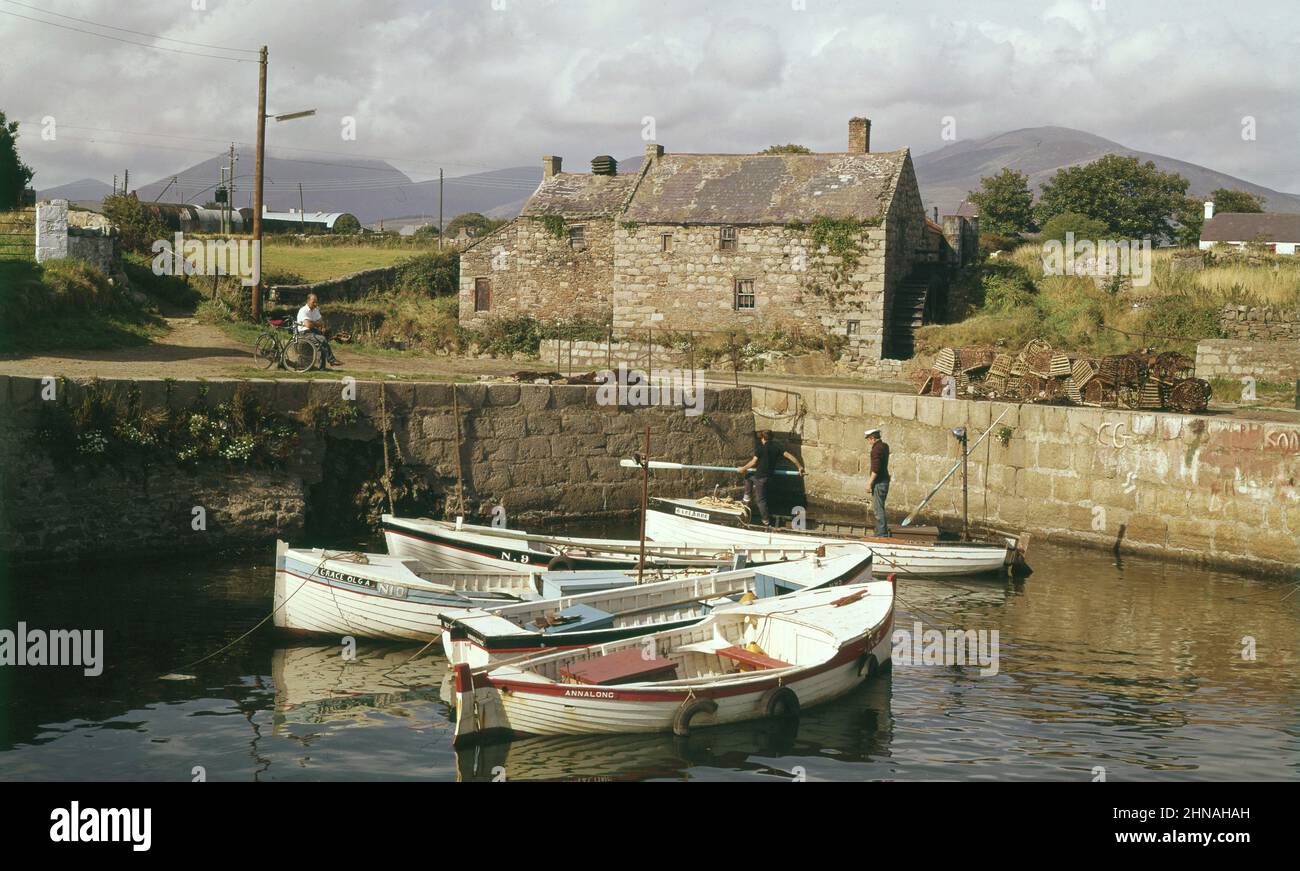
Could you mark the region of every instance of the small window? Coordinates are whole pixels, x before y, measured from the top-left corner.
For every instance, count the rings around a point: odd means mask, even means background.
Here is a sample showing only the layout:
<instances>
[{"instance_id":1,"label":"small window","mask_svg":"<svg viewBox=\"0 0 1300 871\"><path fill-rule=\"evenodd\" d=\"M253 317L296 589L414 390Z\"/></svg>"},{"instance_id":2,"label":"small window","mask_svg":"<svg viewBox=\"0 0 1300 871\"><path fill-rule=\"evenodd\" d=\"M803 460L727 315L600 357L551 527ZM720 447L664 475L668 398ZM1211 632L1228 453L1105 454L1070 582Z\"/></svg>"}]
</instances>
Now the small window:
<instances>
[{"instance_id":1,"label":"small window","mask_svg":"<svg viewBox=\"0 0 1300 871\"><path fill-rule=\"evenodd\" d=\"M575 250L586 250L585 231L585 225L574 225L569 228L569 243L571 248Z\"/></svg>"},{"instance_id":2,"label":"small window","mask_svg":"<svg viewBox=\"0 0 1300 871\"><path fill-rule=\"evenodd\" d=\"M753 310L756 306L756 299L754 289L754 280L750 279L737 279L735 285L735 297L734 306L737 311L744 310Z\"/></svg>"},{"instance_id":3,"label":"small window","mask_svg":"<svg viewBox=\"0 0 1300 871\"><path fill-rule=\"evenodd\" d=\"M671 252L673 247L673 236L670 232L665 234L661 234L661 251L666 252Z\"/></svg>"},{"instance_id":4,"label":"small window","mask_svg":"<svg viewBox=\"0 0 1300 871\"><path fill-rule=\"evenodd\" d=\"M846 323L846 334L851 336L859 334L860 320L848 320Z\"/></svg>"},{"instance_id":5,"label":"small window","mask_svg":"<svg viewBox=\"0 0 1300 871\"><path fill-rule=\"evenodd\" d=\"M486 312L490 310L491 302L491 287L490 280L486 278L476 278L474 292L474 308L475 312Z\"/></svg>"},{"instance_id":6,"label":"small window","mask_svg":"<svg viewBox=\"0 0 1300 871\"><path fill-rule=\"evenodd\" d=\"M719 243L720 250L729 251L734 251L736 248L736 229L733 227L722 227L720 230Z\"/></svg>"}]
</instances>

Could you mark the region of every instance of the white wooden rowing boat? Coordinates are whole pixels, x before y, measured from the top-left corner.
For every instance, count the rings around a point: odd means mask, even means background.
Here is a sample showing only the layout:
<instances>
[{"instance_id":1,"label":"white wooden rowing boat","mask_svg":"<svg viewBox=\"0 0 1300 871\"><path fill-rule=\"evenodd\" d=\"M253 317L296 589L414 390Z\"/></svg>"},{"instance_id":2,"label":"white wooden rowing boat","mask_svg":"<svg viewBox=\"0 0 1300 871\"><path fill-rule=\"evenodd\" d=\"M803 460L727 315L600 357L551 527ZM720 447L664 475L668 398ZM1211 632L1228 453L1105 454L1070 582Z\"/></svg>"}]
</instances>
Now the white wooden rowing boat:
<instances>
[{"instance_id":1,"label":"white wooden rowing boat","mask_svg":"<svg viewBox=\"0 0 1300 871\"><path fill-rule=\"evenodd\" d=\"M704 543L747 549L804 547L845 542L845 538L791 530L764 529L724 522L717 509L693 499L656 499L646 515L646 535L657 547L687 547ZM1003 571L1015 561L1015 547L1005 542L951 542L900 536L895 538L860 537L851 539L866 544L876 555L875 570L913 577L934 577L978 574Z\"/></svg>"},{"instance_id":2,"label":"white wooden rowing boat","mask_svg":"<svg viewBox=\"0 0 1300 871\"><path fill-rule=\"evenodd\" d=\"M518 602L536 595L532 576L516 573L430 572L417 561L385 555L289 548L284 542L277 542L273 622L279 628L296 632L377 639L427 641L441 633L440 613L469 612L477 608Z\"/></svg>"},{"instance_id":3,"label":"white wooden rowing boat","mask_svg":"<svg viewBox=\"0 0 1300 871\"><path fill-rule=\"evenodd\" d=\"M393 556L417 559L429 569L449 571L540 572L564 567L573 570L626 569L638 566L639 541L543 535L522 530L419 518L400 518L386 513L381 520L388 552ZM688 545L646 544L646 567L656 569L715 569L732 561L742 551L750 564L798 558L814 553L820 543L803 540L788 546L740 547L698 539Z\"/></svg>"},{"instance_id":4,"label":"white wooden rowing boat","mask_svg":"<svg viewBox=\"0 0 1300 871\"><path fill-rule=\"evenodd\" d=\"M493 734L688 733L691 728L794 713L846 693L889 660L893 619L894 585L890 580L801 591L715 612L698 624L574 651L553 653L477 672L464 662L453 666L457 715L454 743L461 743Z\"/></svg>"},{"instance_id":5,"label":"white wooden rowing boat","mask_svg":"<svg viewBox=\"0 0 1300 871\"><path fill-rule=\"evenodd\" d=\"M864 546L852 546L842 555L823 558L815 556L776 564L685 577L589 593L448 614L443 621L445 629L441 642L448 660L476 668L549 651L570 650L694 624L719 608L731 607L743 597L760 598L823 586L862 583L871 580L871 551Z\"/></svg>"}]
</instances>

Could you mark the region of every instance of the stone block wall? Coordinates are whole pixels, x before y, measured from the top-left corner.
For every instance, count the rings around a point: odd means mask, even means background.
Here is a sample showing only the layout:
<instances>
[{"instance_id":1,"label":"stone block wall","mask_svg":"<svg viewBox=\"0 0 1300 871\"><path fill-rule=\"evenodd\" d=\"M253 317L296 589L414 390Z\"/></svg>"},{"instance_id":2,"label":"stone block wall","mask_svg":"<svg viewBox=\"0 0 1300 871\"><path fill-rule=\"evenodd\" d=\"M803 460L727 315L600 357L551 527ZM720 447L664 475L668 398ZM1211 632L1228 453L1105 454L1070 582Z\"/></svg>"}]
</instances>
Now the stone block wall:
<instances>
[{"instance_id":1,"label":"stone block wall","mask_svg":"<svg viewBox=\"0 0 1300 871\"><path fill-rule=\"evenodd\" d=\"M1220 327L1224 337L1232 339L1270 340L1285 340L1300 341L1300 309L1290 310L1277 307L1253 307L1227 304L1220 312Z\"/></svg>"},{"instance_id":2,"label":"stone block wall","mask_svg":"<svg viewBox=\"0 0 1300 871\"><path fill-rule=\"evenodd\" d=\"M973 440L1006 411L993 434L973 451L970 461L970 514L972 522L1101 547L1211 563L1234 569L1252 568L1287 576L1300 576L1300 425L1199 416L1072 407L1020 405L842 389L772 390L754 387L754 406L766 414L755 419L775 429L794 426L788 439L798 446L808 472L807 489L821 504L865 511L868 458L862 433L868 427L880 426L891 449L890 519L894 524L911 511L961 456L952 428L968 426ZM960 521L961 491L959 473L931 502L925 515L951 525ZM995 438L1004 426L1006 441Z\"/></svg>"},{"instance_id":3,"label":"stone block wall","mask_svg":"<svg viewBox=\"0 0 1300 871\"><path fill-rule=\"evenodd\" d=\"M723 330L810 329L846 336L850 354L866 359L879 360L884 312L886 231L882 228L863 230L858 264L837 288L829 274L838 258L813 250L807 230L781 226L737 226L735 250L722 251L719 247L719 225L638 224L615 229L614 292L614 330ZM756 301L754 309L735 309L736 280L752 278ZM663 236L671 236L671 251L663 251Z\"/></svg>"},{"instance_id":4,"label":"stone block wall","mask_svg":"<svg viewBox=\"0 0 1300 871\"><path fill-rule=\"evenodd\" d=\"M1195 370L1196 376L1204 379L1225 378L1235 381L1248 377L1267 382L1289 382L1300 379L1300 338L1291 341L1243 340L1202 340L1197 346Z\"/></svg>"},{"instance_id":5,"label":"stone block wall","mask_svg":"<svg viewBox=\"0 0 1300 871\"><path fill-rule=\"evenodd\" d=\"M372 292L391 287L401 267L397 266L388 266L358 272L337 278L299 285L274 285L268 287L268 302L287 305L302 305L310 293L316 293L322 303L356 300Z\"/></svg>"},{"instance_id":6,"label":"stone block wall","mask_svg":"<svg viewBox=\"0 0 1300 871\"><path fill-rule=\"evenodd\" d=\"M307 514L328 511L340 490L323 486L323 470L347 467L350 456L378 456L381 383L355 383L360 422L319 433L304 427L298 452L287 464L271 469L210 465L193 472L162 462L145 469L58 469L37 436L43 384L40 379L0 375L0 552L17 562L114 558L266 543L279 536L300 544ZM738 465L750 456L754 430L748 389L708 390L702 415L688 417L680 407L632 408L600 405L596 387L501 384L459 385L460 430L459 454L468 511L488 515L496 504L504 507L512 525L549 515L594 515L635 510L640 504L640 478L618 463L641 449L645 425L651 427L651 450L656 456L681 462ZM456 487L458 446L452 384L403 382L382 384L383 400L405 471L426 481L439 503ZM232 396L239 381L141 381L103 381L107 387L139 387L141 406L189 408L205 384L209 408ZM342 398L341 380L248 381L257 398L287 414L316 401L333 402ZM654 492L668 496L709 491L717 474L673 472L655 476ZM207 530L191 529L194 506L206 509ZM75 403L80 387L72 382L67 399Z\"/></svg>"},{"instance_id":7,"label":"stone block wall","mask_svg":"<svg viewBox=\"0 0 1300 871\"><path fill-rule=\"evenodd\" d=\"M542 221L521 216L461 254L459 322L470 327L496 317L529 316L548 321L577 319L606 322L611 314L614 252L613 232L614 222L611 218L568 219L563 238L557 238ZM486 279L491 283L491 307L489 312L475 312L475 280ZM568 230L582 225L585 248L571 247Z\"/></svg>"}]
</instances>

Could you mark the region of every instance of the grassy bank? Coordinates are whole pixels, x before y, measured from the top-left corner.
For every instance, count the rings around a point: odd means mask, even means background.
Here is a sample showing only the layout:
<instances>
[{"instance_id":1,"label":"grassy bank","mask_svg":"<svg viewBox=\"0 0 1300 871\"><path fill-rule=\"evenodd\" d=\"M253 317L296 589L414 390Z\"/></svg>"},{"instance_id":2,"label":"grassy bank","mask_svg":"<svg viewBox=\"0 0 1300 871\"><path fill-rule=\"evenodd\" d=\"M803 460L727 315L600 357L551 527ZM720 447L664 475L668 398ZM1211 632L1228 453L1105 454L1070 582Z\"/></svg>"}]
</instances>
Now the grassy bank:
<instances>
[{"instance_id":1,"label":"grassy bank","mask_svg":"<svg viewBox=\"0 0 1300 871\"><path fill-rule=\"evenodd\" d=\"M123 288L114 284L96 268L77 260L65 259L38 264L33 261L0 261L0 286L5 290L0 296L0 352L34 353L61 350L102 350L143 345L164 332L166 324L157 314L132 300Z\"/></svg>"},{"instance_id":2,"label":"grassy bank","mask_svg":"<svg viewBox=\"0 0 1300 871\"><path fill-rule=\"evenodd\" d=\"M1175 269L1175 257L1199 256L1186 251L1154 251L1150 282L1141 286L1094 280L1084 276L1044 275L1041 246L1030 244L971 268L962 279L971 308L967 317L958 323L923 327L918 332L918 355L931 355L941 348L1003 343L1015 349L1038 337L1062 350L1097 355L1120 353L1140 345L1193 354L1199 340L1220 337L1219 313L1224 303L1300 307L1300 261L1284 257L1210 256L1201 269Z\"/></svg>"}]
</instances>

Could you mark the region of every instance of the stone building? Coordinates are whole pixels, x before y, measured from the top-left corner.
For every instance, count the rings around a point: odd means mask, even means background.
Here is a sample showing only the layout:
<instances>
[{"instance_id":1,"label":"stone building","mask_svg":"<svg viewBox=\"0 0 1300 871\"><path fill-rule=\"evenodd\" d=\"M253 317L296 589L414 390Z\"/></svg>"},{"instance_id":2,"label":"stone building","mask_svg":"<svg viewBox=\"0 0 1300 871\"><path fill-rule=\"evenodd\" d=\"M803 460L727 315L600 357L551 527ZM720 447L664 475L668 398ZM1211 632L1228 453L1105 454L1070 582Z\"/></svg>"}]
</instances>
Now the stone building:
<instances>
[{"instance_id":1,"label":"stone building","mask_svg":"<svg viewBox=\"0 0 1300 871\"><path fill-rule=\"evenodd\" d=\"M518 218L462 253L460 315L464 323L523 313L546 319L581 317L609 321L620 336L644 330L812 330L842 336L852 358L870 367L885 357L911 356L911 331L934 306L943 274L962 257L951 249L968 225L940 226L926 219L909 151L871 152L869 119L850 119L846 152L799 154L667 154L660 145L647 145L645 161L635 174L610 175L612 160L597 157L593 174L561 173L558 158L544 157L544 179Z\"/></svg>"}]
</instances>

